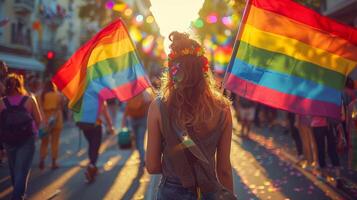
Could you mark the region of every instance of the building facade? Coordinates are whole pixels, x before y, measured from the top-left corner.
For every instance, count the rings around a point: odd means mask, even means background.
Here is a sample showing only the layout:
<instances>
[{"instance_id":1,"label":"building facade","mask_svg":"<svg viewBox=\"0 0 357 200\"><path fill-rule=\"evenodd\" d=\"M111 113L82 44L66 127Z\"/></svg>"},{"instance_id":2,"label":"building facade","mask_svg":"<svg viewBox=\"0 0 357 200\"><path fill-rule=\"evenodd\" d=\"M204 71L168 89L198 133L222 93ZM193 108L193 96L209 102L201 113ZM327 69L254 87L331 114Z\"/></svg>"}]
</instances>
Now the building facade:
<instances>
[{"instance_id":1,"label":"building facade","mask_svg":"<svg viewBox=\"0 0 357 200\"><path fill-rule=\"evenodd\" d=\"M59 59L65 59L72 55L79 46L80 44L81 21L78 16L79 7L83 1L79 0L42 0L40 3L39 8L36 14L37 15L36 20L40 21L42 31L40 39L36 42L39 47L37 49L37 53L44 54L49 51L54 51Z\"/></svg>"},{"instance_id":2,"label":"building facade","mask_svg":"<svg viewBox=\"0 0 357 200\"><path fill-rule=\"evenodd\" d=\"M52 74L61 63L74 53L80 45L81 21L78 16L78 10L83 0L0 0L0 60L4 60L12 68L27 71L35 71L42 72L51 68ZM46 56L48 52L51 52L57 62L49 62Z\"/></svg>"},{"instance_id":3,"label":"building facade","mask_svg":"<svg viewBox=\"0 0 357 200\"><path fill-rule=\"evenodd\" d=\"M357 0L324 0L322 4L322 9L321 7L322 14L333 18L344 23L352 26L357 27Z\"/></svg>"},{"instance_id":4,"label":"building facade","mask_svg":"<svg viewBox=\"0 0 357 200\"><path fill-rule=\"evenodd\" d=\"M10 69L30 71L43 71L45 67L33 54L33 36L32 21L34 14L37 1L33 0L0 0L0 19L1 23L0 28L0 60L4 60L8 65Z\"/></svg>"}]
</instances>

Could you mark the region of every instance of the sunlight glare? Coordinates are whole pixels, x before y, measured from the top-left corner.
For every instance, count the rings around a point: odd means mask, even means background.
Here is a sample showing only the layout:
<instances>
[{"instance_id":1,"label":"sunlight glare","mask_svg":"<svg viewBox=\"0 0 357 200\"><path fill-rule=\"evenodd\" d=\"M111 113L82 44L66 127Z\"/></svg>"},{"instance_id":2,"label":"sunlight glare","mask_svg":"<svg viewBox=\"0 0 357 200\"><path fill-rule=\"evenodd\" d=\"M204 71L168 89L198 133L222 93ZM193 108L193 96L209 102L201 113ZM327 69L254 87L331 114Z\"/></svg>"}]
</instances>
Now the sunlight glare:
<instances>
[{"instance_id":1,"label":"sunlight glare","mask_svg":"<svg viewBox=\"0 0 357 200\"><path fill-rule=\"evenodd\" d=\"M165 51L168 52L168 48L169 42L168 38L169 34L173 31L177 31L190 33L189 29L192 21L196 20L199 16L198 13L201 8L203 4L204 0L151 0L152 5L150 9L153 14L160 29L161 35L166 38L164 42L165 46Z\"/></svg>"}]
</instances>

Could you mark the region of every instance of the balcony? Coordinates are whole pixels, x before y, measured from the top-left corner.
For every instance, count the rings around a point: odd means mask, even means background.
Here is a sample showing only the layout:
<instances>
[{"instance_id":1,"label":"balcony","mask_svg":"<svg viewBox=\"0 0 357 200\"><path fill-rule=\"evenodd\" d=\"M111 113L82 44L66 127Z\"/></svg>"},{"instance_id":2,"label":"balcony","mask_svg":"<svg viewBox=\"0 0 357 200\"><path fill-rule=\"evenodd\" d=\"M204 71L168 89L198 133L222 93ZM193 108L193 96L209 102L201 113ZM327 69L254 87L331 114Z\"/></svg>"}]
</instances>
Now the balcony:
<instances>
[{"instance_id":1,"label":"balcony","mask_svg":"<svg viewBox=\"0 0 357 200\"><path fill-rule=\"evenodd\" d=\"M32 12L34 8L34 0L14 0L14 8L15 12L21 13L25 13Z\"/></svg>"},{"instance_id":2,"label":"balcony","mask_svg":"<svg viewBox=\"0 0 357 200\"><path fill-rule=\"evenodd\" d=\"M343 10L350 7L354 4L357 3L357 0L326 0L325 3L325 8L323 12L324 15L331 15L335 14L335 13ZM352 7L354 7L353 5Z\"/></svg>"}]
</instances>

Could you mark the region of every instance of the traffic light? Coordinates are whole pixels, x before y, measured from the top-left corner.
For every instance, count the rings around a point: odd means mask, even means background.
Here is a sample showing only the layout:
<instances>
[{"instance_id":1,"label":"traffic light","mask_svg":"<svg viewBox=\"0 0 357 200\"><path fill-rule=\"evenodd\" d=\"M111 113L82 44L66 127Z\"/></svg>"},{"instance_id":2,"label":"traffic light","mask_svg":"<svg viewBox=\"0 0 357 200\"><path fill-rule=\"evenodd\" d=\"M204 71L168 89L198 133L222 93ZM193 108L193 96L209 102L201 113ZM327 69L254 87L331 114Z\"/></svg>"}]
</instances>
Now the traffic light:
<instances>
[{"instance_id":1,"label":"traffic light","mask_svg":"<svg viewBox=\"0 0 357 200\"><path fill-rule=\"evenodd\" d=\"M48 51L46 55L47 60L53 60L55 57L55 52L53 51Z\"/></svg>"},{"instance_id":2,"label":"traffic light","mask_svg":"<svg viewBox=\"0 0 357 200\"><path fill-rule=\"evenodd\" d=\"M54 51L50 50L48 50L44 55L44 57L46 65L46 69L47 73L51 74L55 69L55 67L56 53Z\"/></svg>"}]
</instances>

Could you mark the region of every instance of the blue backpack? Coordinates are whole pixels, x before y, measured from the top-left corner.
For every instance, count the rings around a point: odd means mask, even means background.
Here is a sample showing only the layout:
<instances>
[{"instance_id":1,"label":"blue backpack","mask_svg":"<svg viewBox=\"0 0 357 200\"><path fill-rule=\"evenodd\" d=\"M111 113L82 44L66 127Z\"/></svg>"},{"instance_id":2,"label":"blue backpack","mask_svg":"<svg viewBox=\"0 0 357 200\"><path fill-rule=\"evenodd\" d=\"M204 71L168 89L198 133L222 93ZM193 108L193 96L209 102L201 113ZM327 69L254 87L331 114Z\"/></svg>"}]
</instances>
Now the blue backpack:
<instances>
[{"instance_id":1,"label":"blue backpack","mask_svg":"<svg viewBox=\"0 0 357 200\"><path fill-rule=\"evenodd\" d=\"M18 105L11 105L9 101L6 97L3 100L5 107L0 114L0 140L5 143L11 145L20 145L22 144L34 135L33 128L33 118L24 106L24 105L28 98L28 96L24 96Z\"/></svg>"}]
</instances>

